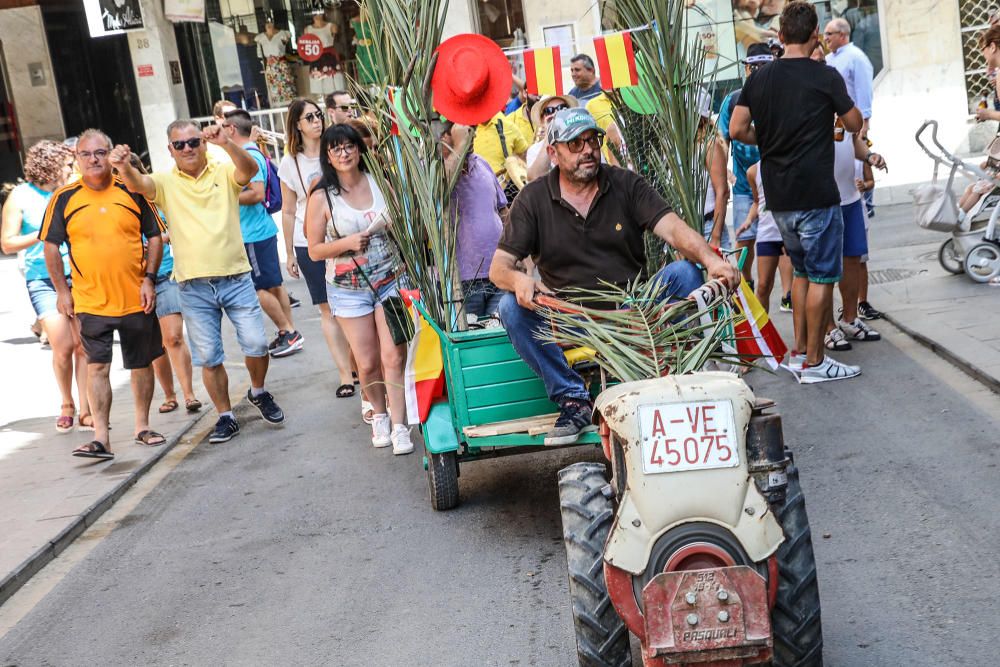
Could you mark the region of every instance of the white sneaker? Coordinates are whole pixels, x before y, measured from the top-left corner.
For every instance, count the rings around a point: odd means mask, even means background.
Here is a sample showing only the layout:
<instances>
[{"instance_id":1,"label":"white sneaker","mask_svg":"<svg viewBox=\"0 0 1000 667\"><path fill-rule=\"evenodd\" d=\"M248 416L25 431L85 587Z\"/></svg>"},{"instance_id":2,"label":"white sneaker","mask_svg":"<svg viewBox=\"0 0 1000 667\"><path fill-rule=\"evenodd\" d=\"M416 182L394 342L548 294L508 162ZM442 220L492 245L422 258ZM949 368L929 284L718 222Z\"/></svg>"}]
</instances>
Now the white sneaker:
<instances>
[{"instance_id":1,"label":"white sneaker","mask_svg":"<svg viewBox=\"0 0 1000 667\"><path fill-rule=\"evenodd\" d=\"M797 372L801 371L806 362L807 356L804 354L799 354L791 351L786 367L790 370Z\"/></svg>"},{"instance_id":2,"label":"white sneaker","mask_svg":"<svg viewBox=\"0 0 1000 667\"><path fill-rule=\"evenodd\" d=\"M856 366L851 366L838 362L830 357L825 355L823 362L816 366L803 366L800 372L799 382L805 384L825 382L850 378L860 375L861 371L860 367Z\"/></svg>"},{"instance_id":3,"label":"white sneaker","mask_svg":"<svg viewBox=\"0 0 1000 667\"><path fill-rule=\"evenodd\" d=\"M364 423L371 425L374 415L374 407L369 401L362 399L361 404L361 412L362 418Z\"/></svg>"},{"instance_id":4,"label":"white sneaker","mask_svg":"<svg viewBox=\"0 0 1000 667\"><path fill-rule=\"evenodd\" d=\"M838 321L838 328L848 337L854 340L863 341L877 341L882 339L879 333L867 325L864 321L856 317L853 323L849 323L842 320Z\"/></svg>"},{"instance_id":5,"label":"white sneaker","mask_svg":"<svg viewBox=\"0 0 1000 667\"><path fill-rule=\"evenodd\" d=\"M383 448L392 444L391 433L391 422L388 414L374 414L372 424L372 443L375 448Z\"/></svg>"},{"instance_id":6,"label":"white sneaker","mask_svg":"<svg viewBox=\"0 0 1000 667\"><path fill-rule=\"evenodd\" d=\"M394 455L401 455L413 452L414 447L411 441L409 428L402 424L397 424L392 427L391 438Z\"/></svg>"},{"instance_id":7,"label":"white sneaker","mask_svg":"<svg viewBox=\"0 0 1000 667\"><path fill-rule=\"evenodd\" d=\"M852 349L852 345L847 339L847 335L839 328L834 328L825 335L824 339L825 347L830 350L837 351L848 351Z\"/></svg>"}]
</instances>

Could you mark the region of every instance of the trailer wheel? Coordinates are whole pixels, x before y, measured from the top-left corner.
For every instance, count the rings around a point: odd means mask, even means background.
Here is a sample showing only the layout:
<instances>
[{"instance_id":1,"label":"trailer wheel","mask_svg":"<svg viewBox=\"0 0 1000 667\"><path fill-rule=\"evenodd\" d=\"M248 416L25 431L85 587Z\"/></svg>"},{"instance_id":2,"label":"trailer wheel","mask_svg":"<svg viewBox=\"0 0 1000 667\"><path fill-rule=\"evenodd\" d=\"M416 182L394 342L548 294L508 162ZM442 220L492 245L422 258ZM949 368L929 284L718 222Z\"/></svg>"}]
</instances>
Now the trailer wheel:
<instances>
[{"instance_id":1,"label":"trailer wheel","mask_svg":"<svg viewBox=\"0 0 1000 667\"><path fill-rule=\"evenodd\" d=\"M943 243L939 250L938 256L939 262L944 269L950 273L956 275L962 274L965 270L964 258L958 252L953 239L950 238Z\"/></svg>"},{"instance_id":2,"label":"trailer wheel","mask_svg":"<svg viewBox=\"0 0 1000 667\"><path fill-rule=\"evenodd\" d=\"M611 603L604 576L603 558L605 545L614 517L611 495L604 464L580 462L569 466L559 472L559 494L571 600L579 664L583 667L630 667L631 653L628 630Z\"/></svg>"},{"instance_id":3,"label":"trailer wheel","mask_svg":"<svg viewBox=\"0 0 1000 667\"><path fill-rule=\"evenodd\" d=\"M451 509L457 506L459 502L458 475L458 462L455 452L446 452L438 454L429 454L427 473L431 503L433 510L442 511Z\"/></svg>"},{"instance_id":4,"label":"trailer wheel","mask_svg":"<svg viewBox=\"0 0 1000 667\"><path fill-rule=\"evenodd\" d=\"M787 467L788 483L786 501L775 513L785 533L785 540L777 551L779 580L776 604L772 612L772 629L774 637L774 650L773 667L822 667L822 635L819 591L815 558L804 498L799 481L799 472L794 462Z\"/></svg>"}]
</instances>

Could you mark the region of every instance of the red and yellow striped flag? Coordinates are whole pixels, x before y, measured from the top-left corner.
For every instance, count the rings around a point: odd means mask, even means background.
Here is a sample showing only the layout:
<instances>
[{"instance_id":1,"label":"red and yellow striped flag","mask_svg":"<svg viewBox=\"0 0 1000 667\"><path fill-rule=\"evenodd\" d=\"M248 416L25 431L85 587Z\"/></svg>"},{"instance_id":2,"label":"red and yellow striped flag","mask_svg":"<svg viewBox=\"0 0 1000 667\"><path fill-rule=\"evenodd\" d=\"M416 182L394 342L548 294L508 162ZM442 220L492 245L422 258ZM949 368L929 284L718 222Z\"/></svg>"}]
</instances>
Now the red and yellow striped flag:
<instances>
[{"instance_id":1,"label":"red and yellow striped flag","mask_svg":"<svg viewBox=\"0 0 1000 667\"><path fill-rule=\"evenodd\" d=\"M563 95L562 71L560 50L559 46L549 47L524 51L525 81L527 93L533 95Z\"/></svg>"},{"instance_id":2,"label":"red and yellow striped flag","mask_svg":"<svg viewBox=\"0 0 1000 667\"><path fill-rule=\"evenodd\" d=\"M594 37L594 42L602 88L607 90L634 86L638 85L639 81L634 50L630 33L625 32Z\"/></svg>"}]
</instances>

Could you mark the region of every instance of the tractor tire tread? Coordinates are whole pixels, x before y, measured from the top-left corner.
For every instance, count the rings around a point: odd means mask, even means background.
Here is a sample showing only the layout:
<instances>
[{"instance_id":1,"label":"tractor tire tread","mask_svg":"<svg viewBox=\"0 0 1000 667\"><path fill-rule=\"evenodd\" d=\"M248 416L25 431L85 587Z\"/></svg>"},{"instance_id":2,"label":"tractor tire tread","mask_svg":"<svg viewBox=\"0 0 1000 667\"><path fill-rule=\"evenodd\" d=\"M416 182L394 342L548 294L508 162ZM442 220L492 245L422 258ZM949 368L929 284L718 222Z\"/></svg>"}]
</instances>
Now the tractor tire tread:
<instances>
[{"instance_id":1,"label":"tractor tire tread","mask_svg":"<svg viewBox=\"0 0 1000 667\"><path fill-rule=\"evenodd\" d=\"M452 509L459 504L459 497L457 459L454 452L446 452L439 454L429 454L428 459L427 477L432 508L437 511L444 511Z\"/></svg>"}]
</instances>

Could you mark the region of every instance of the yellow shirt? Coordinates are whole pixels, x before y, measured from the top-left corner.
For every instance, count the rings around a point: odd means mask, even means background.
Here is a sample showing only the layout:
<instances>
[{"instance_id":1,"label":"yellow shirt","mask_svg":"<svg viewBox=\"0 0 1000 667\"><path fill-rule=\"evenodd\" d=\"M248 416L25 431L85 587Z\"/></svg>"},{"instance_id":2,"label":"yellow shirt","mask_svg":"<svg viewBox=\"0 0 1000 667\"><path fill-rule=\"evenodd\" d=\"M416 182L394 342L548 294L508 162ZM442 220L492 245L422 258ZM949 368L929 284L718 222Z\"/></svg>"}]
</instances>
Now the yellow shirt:
<instances>
[{"instance_id":1,"label":"yellow shirt","mask_svg":"<svg viewBox=\"0 0 1000 667\"><path fill-rule=\"evenodd\" d=\"M518 129L524 139L530 144L534 142L534 138L535 130L532 126L530 120L525 116L524 105L509 114L505 118L504 127L506 133L507 127L513 125Z\"/></svg>"},{"instance_id":2,"label":"yellow shirt","mask_svg":"<svg viewBox=\"0 0 1000 667\"><path fill-rule=\"evenodd\" d=\"M249 272L250 268L240 230L238 196L244 186L235 181L235 165L231 162L223 164L210 158L206 167L197 178L188 176L174 167L171 171L152 174L157 189L154 202L163 212L167 222L175 262L173 275L178 282L198 278L227 276Z\"/></svg>"},{"instance_id":3,"label":"yellow shirt","mask_svg":"<svg viewBox=\"0 0 1000 667\"><path fill-rule=\"evenodd\" d=\"M594 117L595 121L599 128L606 132L615 119L611 102L607 95L603 92L589 101L585 105L586 110ZM609 143L606 141L603 150L605 160L609 160L613 155L611 151Z\"/></svg>"},{"instance_id":4,"label":"yellow shirt","mask_svg":"<svg viewBox=\"0 0 1000 667\"><path fill-rule=\"evenodd\" d=\"M498 120L503 121L503 127L509 155L525 154L530 145L515 125L509 122L500 111L489 122L477 126L473 147L473 151L489 163L495 174L505 173L504 157L496 125Z\"/></svg>"}]
</instances>

